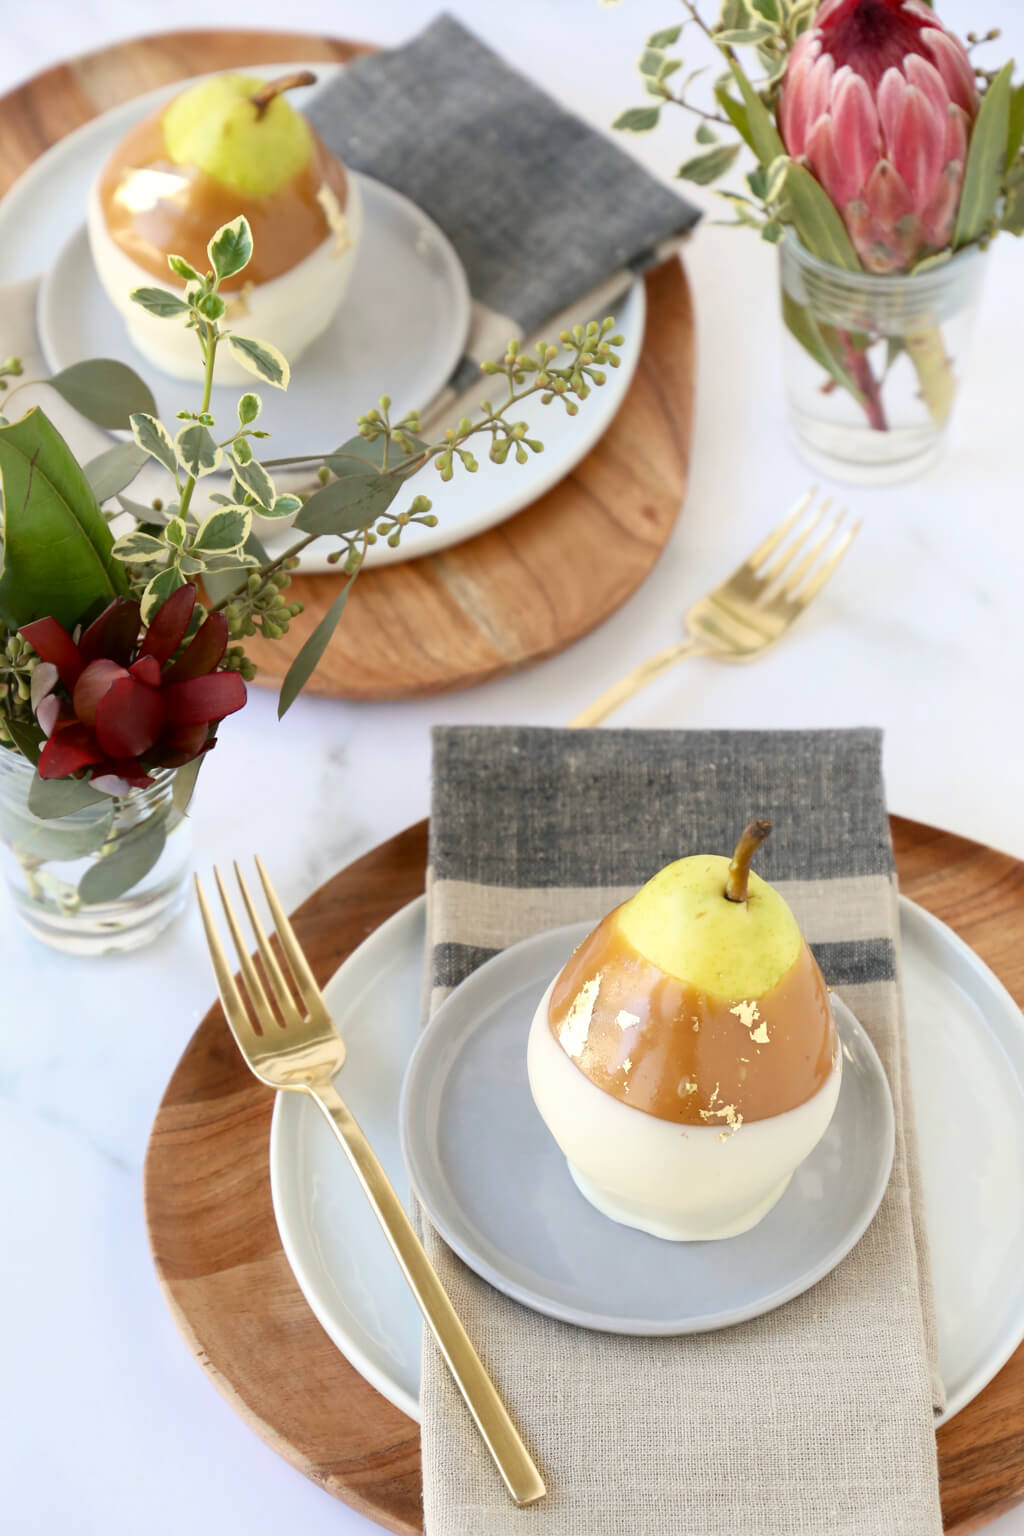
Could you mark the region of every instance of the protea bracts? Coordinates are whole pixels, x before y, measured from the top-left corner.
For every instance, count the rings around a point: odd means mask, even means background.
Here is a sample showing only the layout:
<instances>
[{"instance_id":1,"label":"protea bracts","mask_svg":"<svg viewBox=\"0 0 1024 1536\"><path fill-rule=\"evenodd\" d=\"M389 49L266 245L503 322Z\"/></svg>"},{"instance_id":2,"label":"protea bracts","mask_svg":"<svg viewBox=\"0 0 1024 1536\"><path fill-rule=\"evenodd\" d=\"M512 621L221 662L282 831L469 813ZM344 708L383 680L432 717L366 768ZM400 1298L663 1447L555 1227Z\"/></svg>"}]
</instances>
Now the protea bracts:
<instances>
[{"instance_id":1,"label":"protea bracts","mask_svg":"<svg viewBox=\"0 0 1024 1536\"><path fill-rule=\"evenodd\" d=\"M47 669L37 694L36 717L47 737L37 768L42 779L61 778L90 769L92 784L113 794L151 784L151 769L178 767L212 747L214 724L245 705L246 687L238 672L219 670L228 642L228 625L222 613L210 613L175 660L193 617L197 592L191 583L172 593L157 610L140 638L140 604L135 600L116 598L76 640L51 616L22 626L20 633L38 653Z\"/></svg>"},{"instance_id":2,"label":"protea bracts","mask_svg":"<svg viewBox=\"0 0 1024 1536\"><path fill-rule=\"evenodd\" d=\"M924 255L950 245L962 188L969 136L979 106L974 73L964 47L920 0L823 0L812 27L799 38L790 56L778 104L779 127L789 155L804 159L841 214L863 267L872 274L905 271Z\"/></svg>"}]
</instances>

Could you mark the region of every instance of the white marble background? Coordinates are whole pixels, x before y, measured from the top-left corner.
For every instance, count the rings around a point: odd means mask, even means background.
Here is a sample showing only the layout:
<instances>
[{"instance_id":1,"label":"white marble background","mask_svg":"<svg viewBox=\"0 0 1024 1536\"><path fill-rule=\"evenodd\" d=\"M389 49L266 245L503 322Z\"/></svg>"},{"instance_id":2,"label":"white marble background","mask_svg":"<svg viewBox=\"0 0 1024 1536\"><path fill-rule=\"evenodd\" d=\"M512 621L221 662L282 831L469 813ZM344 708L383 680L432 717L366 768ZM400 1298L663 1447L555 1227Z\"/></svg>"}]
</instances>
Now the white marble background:
<instances>
[{"instance_id":1,"label":"white marble background","mask_svg":"<svg viewBox=\"0 0 1024 1536\"><path fill-rule=\"evenodd\" d=\"M176 1536L183 1530L268 1536L292 1528L313 1536L377 1529L306 1482L244 1428L194 1364L165 1311L149 1261L141 1209L141 1169L147 1133L165 1081L213 992L197 923L191 916L144 955L89 964L52 956L3 920L0 930L0 1164L5 1170L0 1272L0 1525L15 1536L71 1530L77 1536ZM882 723L891 809L1023 854L1020 572L1024 553L1019 464L1024 251L1007 237L994 249L970 377L947 458L929 477L905 489L848 493L866 526L844 569L790 640L750 670L691 663L635 700L621 720L636 726L798 726ZM567 654L521 676L458 696L409 704L361 706L302 700L279 727L271 698L254 689L246 714L230 722L206 768L194 815L201 868L259 848L291 906L347 861L427 811L430 725L436 721L563 722L624 668L675 637L687 602L727 571L811 478L784 438L772 252L752 238L705 224L687 254L700 327L699 393L691 481L684 514L658 570L621 613ZM40 0L1 4L0 91L63 57L131 34L200 25L288 27L397 42L431 18L436 0L387 0L370 8L351 0L211 0ZM678 0L630 0L611 10L592 0L451 0L450 9L599 128L639 97L632 66L644 36L677 17ZM945 18L962 29L1002 24L1006 51L1024 53L1024 10L1012 0L945 0ZM632 145L651 167L668 175L689 150L683 123ZM999 1536L1024 1536L1024 1510L994 1525Z\"/></svg>"}]
</instances>

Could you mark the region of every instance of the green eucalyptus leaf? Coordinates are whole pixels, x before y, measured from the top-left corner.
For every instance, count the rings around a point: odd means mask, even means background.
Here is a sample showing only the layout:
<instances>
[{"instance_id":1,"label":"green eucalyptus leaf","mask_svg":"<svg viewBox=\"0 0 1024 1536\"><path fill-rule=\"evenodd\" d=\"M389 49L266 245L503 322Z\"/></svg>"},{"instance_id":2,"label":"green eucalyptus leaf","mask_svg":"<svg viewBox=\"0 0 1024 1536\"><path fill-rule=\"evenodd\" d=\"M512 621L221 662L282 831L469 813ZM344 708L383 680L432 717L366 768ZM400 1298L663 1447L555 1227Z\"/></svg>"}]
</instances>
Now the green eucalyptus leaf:
<instances>
[{"instance_id":1,"label":"green eucalyptus leaf","mask_svg":"<svg viewBox=\"0 0 1024 1536\"><path fill-rule=\"evenodd\" d=\"M113 359L93 359L74 364L51 376L46 382L80 414L99 426L110 429L127 428L132 412L153 412L156 408L155 400L148 386L135 371L123 363Z\"/></svg>"},{"instance_id":2,"label":"green eucalyptus leaf","mask_svg":"<svg viewBox=\"0 0 1024 1536\"><path fill-rule=\"evenodd\" d=\"M388 509L401 488L404 481L399 477L366 471L361 474L350 474L328 484L309 498L295 520L294 527L303 533L340 535L370 526Z\"/></svg>"},{"instance_id":3,"label":"green eucalyptus leaf","mask_svg":"<svg viewBox=\"0 0 1024 1536\"><path fill-rule=\"evenodd\" d=\"M29 811L40 820L48 820L69 815L88 806L109 804L109 799L94 789L89 781L71 778L43 780L37 773L31 781L27 801Z\"/></svg>"},{"instance_id":4,"label":"green eucalyptus leaf","mask_svg":"<svg viewBox=\"0 0 1024 1536\"><path fill-rule=\"evenodd\" d=\"M244 584L250 567L248 562L258 566L264 566L269 563L269 555L255 535L250 533L242 551L246 564L236 557L231 563L225 562L215 573L207 567L203 575L203 584L211 604L218 604L228 598Z\"/></svg>"},{"instance_id":5,"label":"green eucalyptus leaf","mask_svg":"<svg viewBox=\"0 0 1024 1536\"><path fill-rule=\"evenodd\" d=\"M740 94L745 115L746 133L737 126L763 165L767 166L786 151L772 115L761 99L738 63L730 60L730 69ZM724 108L728 112L722 97L716 88L716 93Z\"/></svg>"},{"instance_id":6,"label":"green eucalyptus leaf","mask_svg":"<svg viewBox=\"0 0 1024 1536\"><path fill-rule=\"evenodd\" d=\"M782 297L782 310L784 322L793 336L830 376L838 384L859 401L864 399L853 378L828 343L826 337L809 307L800 304L783 290Z\"/></svg>"},{"instance_id":7,"label":"green eucalyptus leaf","mask_svg":"<svg viewBox=\"0 0 1024 1536\"><path fill-rule=\"evenodd\" d=\"M224 281L244 269L252 257L253 244L250 226L244 216L240 216L218 230L208 244L207 251L213 269L218 279Z\"/></svg>"},{"instance_id":8,"label":"green eucalyptus leaf","mask_svg":"<svg viewBox=\"0 0 1024 1536\"><path fill-rule=\"evenodd\" d=\"M985 92L971 135L953 241L954 250L978 240L994 217L1005 166L1010 127L1013 61L1000 70Z\"/></svg>"},{"instance_id":9,"label":"green eucalyptus leaf","mask_svg":"<svg viewBox=\"0 0 1024 1536\"><path fill-rule=\"evenodd\" d=\"M173 592L185 585L185 579L176 566L171 565L153 577L144 590L141 602L141 616L144 624L148 625L157 609Z\"/></svg>"},{"instance_id":10,"label":"green eucalyptus leaf","mask_svg":"<svg viewBox=\"0 0 1024 1536\"><path fill-rule=\"evenodd\" d=\"M390 470L406 464L429 445L422 439L404 433L411 446L411 454L393 442L389 444L381 440L372 442L357 435L338 446L325 462L332 474L341 479L351 475L363 476L369 466L379 471ZM409 474L414 466L410 465Z\"/></svg>"},{"instance_id":11,"label":"green eucalyptus leaf","mask_svg":"<svg viewBox=\"0 0 1024 1536\"><path fill-rule=\"evenodd\" d=\"M348 579L328 611L303 645L286 673L279 695L278 717L282 718L312 675L333 635L340 618L352 586L352 579Z\"/></svg>"},{"instance_id":12,"label":"green eucalyptus leaf","mask_svg":"<svg viewBox=\"0 0 1024 1536\"><path fill-rule=\"evenodd\" d=\"M253 392L247 392L240 397L237 408L239 421L242 426L249 425L259 417L262 407L260 396Z\"/></svg>"},{"instance_id":13,"label":"green eucalyptus leaf","mask_svg":"<svg viewBox=\"0 0 1024 1536\"><path fill-rule=\"evenodd\" d=\"M84 473L100 506L114 497L132 483L149 457L135 442L117 444L90 460L84 467Z\"/></svg>"},{"instance_id":14,"label":"green eucalyptus leaf","mask_svg":"<svg viewBox=\"0 0 1024 1536\"><path fill-rule=\"evenodd\" d=\"M235 460L234 477L250 494L254 496L262 508L268 511L273 507L276 494L273 480L265 468L256 459L251 459L247 462L239 462Z\"/></svg>"},{"instance_id":15,"label":"green eucalyptus leaf","mask_svg":"<svg viewBox=\"0 0 1024 1536\"><path fill-rule=\"evenodd\" d=\"M148 413L134 413L129 420L135 442L145 453L159 462L173 475L177 475L178 463L174 446L169 434L160 421Z\"/></svg>"},{"instance_id":16,"label":"green eucalyptus leaf","mask_svg":"<svg viewBox=\"0 0 1024 1536\"><path fill-rule=\"evenodd\" d=\"M140 563L151 564L163 560L168 554L167 546L162 539L136 529L121 536L114 545L113 553L117 559L126 564Z\"/></svg>"},{"instance_id":17,"label":"green eucalyptus leaf","mask_svg":"<svg viewBox=\"0 0 1024 1536\"><path fill-rule=\"evenodd\" d=\"M240 549L244 544L251 530L252 513L249 509L237 506L217 510L209 515L199 526L192 544L192 549L199 553L228 553Z\"/></svg>"},{"instance_id":18,"label":"green eucalyptus leaf","mask_svg":"<svg viewBox=\"0 0 1024 1536\"><path fill-rule=\"evenodd\" d=\"M0 577L0 620L13 630L41 616L54 616L70 630L91 608L102 606L128 590L124 572L112 553L114 540L85 475L62 437L41 410L33 408L20 420L0 427L0 483L3 495L2 573Z\"/></svg>"},{"instance_id":19,"label":"green eucalyptus leaf","mask_svg":"<svg viewBox=\"0 0 1024 1536\"><path fill-rule=\"evenodd\" d=\"M192 423L180 429L174 444L177 460L190 476L199 478L215 471L224 455L207 427L199 423Z\"/></svg>"},{"instance_id":20,"label":"green eucalyptus leaf","mask_svg":"<svg viewBox=\"0 0 1024 1536\"><path fill-rule=\"evenodd\" d=\"M163 852L166 841L166 828L163 816L152 816L127 832L117 836L111 846L111 852L91 865L79 883L78 894L82 904L91 905L115 900L133 888L155 867Z\"/></svg>"},{"instance_id":21,"label":"green eucalyptus leaf","mask_svg":"<svg viewBox=\"0 0 1024 1536\"><path fill-rule=\"evenodd\" d=\"M46 740L45 734L35 722L25 722L12 719L5 719L5 726L20 754L33 764L37 764Z\"/></svg>"},{"instance_id":22,"label":"green eucalyptus leaf","mask_svg":"<svg viewBox=\"0 0 1024 1536\"><path fill-rule=\"evenodd\" d=\"M181 816L187 813L195 788L197 779L206 754L201 754L176 770L172 785L172 803Z\"/></svg>"},{"instance_id":23,"label":"green eucalyptus leaf","mask_svg":"<svg viewBox=\"0 0 1024 1536\"><path fill-rule=\"evenodd\" d=\"M657 126L660 114L660 107L655 106L627 109L617 117L612 124L612 129L636 133L649 132Z\"/></svg>"},{"instance_id":24,"label":"green eucalyptus leaf","mask_svg":"<svg viewBox=\"0 0 1024 1536\"><path fill-rule=\"evenodd\" d=\"M704 154L693 157L680 166L676 174L681 179L687 180L699 185L708 185L715 181L731 167L738 155L740 146L734 143L719 145Z\"/></svg>"},{"instance_id":25,"label":"green eucalyptus leaf","mask_svg":"<svg viewBox=\"0 0 1024 1536\"><path fill-rule=\"evenodd\" d=\"M678 25L657 31L648 38L647 48L662 50L671 46L677 42L682 32L682 25Z\"/></svg>"},{"instance_id":26,"label":"green eucalyptus leaf","mask_svg":"<svg viewBox=\"0 0 1024 1536\"><path fill-rule=\"evenodd\" d=\"M237 359L246 369L275 387L287 390L290 379L290 369L287 361L281 352L269 343L239 336L231 333L227 339Z\"/></svg>"},{"instance_id":27,"label":"green eucalyptus leaf","mask_svg":"<svg viewBox=\"0 0 1024 1536\"><path fill-rule=\"evenodd\" d=\"M851 271L861 271L859 262L841 217L823 188L806 168L790 161L784 182L785 194L791 206L792 218L801 242L811 254L840 268Z\"/></svg>"},{"instance_id":28,"label":"green eucalyptus leaf","mask_svg":"<svg viewBox=\"0 0 1024 1536\"><path fill-rule=\"evenodd\" d=\"M0 810L5 838L18 856L26 859L68 861L83 857L100 849L109 836L114 816L113 800L90 791L95 798L68 811L43 818L34 814L27 804L23 807L7 801ZM42 781L37 778L31 783L28 800L38 793L36 784L49 786L59 791L69 789L74 793L83 787L77 780Z\"/></svg>"},{"instance_id":29,"label":"green eucalyptus leaf","mask_svg":"<svg viewBox=\"0 0 1024 1536\"><path fill-rule=\"evenodd\" d=\"M159 318L173 318L189 314L190 305L175 294L164 288L152 286L142 286L131 290L129 296L131 300L147 312Z\"/></svg>"},{"instance_id":30,"label":"green eucalyptus leaf","mask_svg":"<svg viewBox=\"0 0 1024 1536\"><path fill-rule=\"evenodd\" d=\"M707 122L702 122L698 127L695 134L695 139L698 144L705 145L712 145L718 142L718 136L714 129Z\"/></svg>"}]
</instances>

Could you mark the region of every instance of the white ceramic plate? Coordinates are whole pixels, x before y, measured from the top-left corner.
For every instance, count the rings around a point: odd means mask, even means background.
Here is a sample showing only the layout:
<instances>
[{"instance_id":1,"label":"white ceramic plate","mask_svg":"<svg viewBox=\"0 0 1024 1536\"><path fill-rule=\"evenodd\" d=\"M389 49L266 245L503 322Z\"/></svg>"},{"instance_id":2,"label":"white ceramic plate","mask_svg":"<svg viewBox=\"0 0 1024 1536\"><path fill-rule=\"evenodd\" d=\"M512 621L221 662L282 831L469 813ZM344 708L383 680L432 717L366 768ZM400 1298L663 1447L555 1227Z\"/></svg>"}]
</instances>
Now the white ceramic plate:
<instances>
[{"instance_id":1,"label":"white ceramic plate","mask_svg":"<svg viewBox=\"0 0 1024 1536\"><path fill-rule=\"evenodd\" d=\"M340 338L338 378L326 396L312 361L331 348L327 337L297 364L287 403L270 390L266 415L275 432L267 457L329 449L354 432L355 418L387 391L402 406L425 406L443 385L462 350L469 312L464 273L445 237L406 200L365 179L382 194L370 211L352 286L329 337ZM181 89L180 84L151 91L106 113L65 137L39 158L0 201L0 285L60 268L60 282L44 282L41 292L41 340L54 364L97 354L96 325L108 304L95 281L82 230L89 187L111 151L131 126ZM397 551L380 542L368 552L368 565L388 564L439 550L493 527L537 499L572 470L609 426L628 389L639 359L646 311L645 288L639 279L613 310L627 339L620 366L573 420L558 405L546 409L533 400L517 414L546 445L523 466L491 464L483 453L477 475L460 474L443 488L435 471L427 470L410 483L409 496L429 494L441 521L434 531L411 526ZM99 354L123 356L144 374L171 420L182 403L181 385L161 378L134 352L119 320L103 329ZM402 212L417 214L430 253L422 281L409 285L405 266L417 263ZM394 255L395 219L407 230L400 270L374 250L374 235L388 233L387 249ZM291 94L298 106L326 84L340 66L315 62L319 85ZM331 542L322 540L303 559L304 570L327 570ZM270 77L299 65L246 67L247 72ZM371 226L375 212L392 220L389 232ZM313 441L322 423L329 437ZM364 285L368 305L362 305L358 284ZM356 355L359 368L345 366ZM91 298L102 300L93 312Z\"/></svg>"},{"instance_id":2,"label":"white ceramic plate","mask_svg":"<svg viewBox=\"0 0 1024 1536\"><path fill-rule=\"evenodd\" d=\"M1007 992L979 958L950 930L908 900L901 900L901 929L908 1035L938 1316L940 1363L951 1418L986 1385L1024 1338L1024 1278L1018 1258L1024 1246L1024 1019ZM310 1306L337 1347L371 1383L410 1417L418 1418L421 1322L382 1236L335 1141L312 1105L294 1095L280 1095L275 1107L270 1146L270 1170L275 1213L286 1254ZM349 1046L343 1089L404 1202L409 1201L409 1186L399 1147L398 1106L402 1078L417 1036L423 970L424 902L420 897L385 923L346 961L326 988L327 1003Z\"/></svg>"}]
</instances>

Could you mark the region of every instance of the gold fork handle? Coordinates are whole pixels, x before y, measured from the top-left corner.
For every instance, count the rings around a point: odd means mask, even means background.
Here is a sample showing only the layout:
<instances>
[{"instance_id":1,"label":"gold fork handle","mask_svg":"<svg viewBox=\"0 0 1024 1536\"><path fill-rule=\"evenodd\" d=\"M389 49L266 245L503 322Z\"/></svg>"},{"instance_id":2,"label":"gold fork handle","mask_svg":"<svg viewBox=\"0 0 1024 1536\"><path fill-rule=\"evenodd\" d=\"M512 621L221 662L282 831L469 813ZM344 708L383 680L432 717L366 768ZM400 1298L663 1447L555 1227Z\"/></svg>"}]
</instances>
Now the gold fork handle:
<instances>
[{"instance_id":1,"label":"gold fork handle","mask_svg":"<svg viewBox=\"0 0 1024 1536\"><path fill-rule=\"evenodd\" d=\"M657 677L684 658L707 653L704 649L689 638L658 652L639 665L568 722L570 728L588 728L599 724Z\"/></svg>"},{"instance_id":2,"label":"gold fork handle","mask_svg":"<svg viewBox=\"0 0 1024 1536\"><path fill-rule=\"evenodd\" d=\"M331 1083L309 1089L343 1147L406 1278L413 1295L510 1494L517 1505L528 1505L545 1495L545 1485L464 1328L386 1174L359 1125Z\"/></svg>"}]
</instances>

